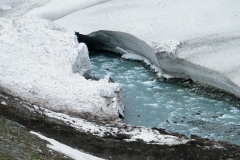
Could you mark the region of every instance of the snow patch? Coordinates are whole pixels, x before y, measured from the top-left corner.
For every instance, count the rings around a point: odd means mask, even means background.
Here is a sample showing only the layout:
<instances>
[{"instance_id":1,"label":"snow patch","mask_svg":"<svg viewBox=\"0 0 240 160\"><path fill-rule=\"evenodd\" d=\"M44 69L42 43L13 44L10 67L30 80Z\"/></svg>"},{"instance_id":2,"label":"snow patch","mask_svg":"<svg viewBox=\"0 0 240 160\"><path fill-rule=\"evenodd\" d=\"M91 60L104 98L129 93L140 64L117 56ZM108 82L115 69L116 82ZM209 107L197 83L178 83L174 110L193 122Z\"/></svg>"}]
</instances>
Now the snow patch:
<instances>
[{"instance_id":1,"label":"snow patch","mask_svg":"<svg viewBox=\"0 0 240 160\"><path fill-rule=\"evenodd\" d=\"M80 151L76 149L74 149L55 140L50 138L48 138L38 133L31 131L30 132L30 133L35 135L44 140L48 141L50 144L47 145L47 147L65 155L75 160L103 160L103 159L87 154Z\"/></svg>"},{"instance_id":2,"label":"snow patch","mask_svg":"<svg viewBox=\"0 0 240 160\"><path fill-rule=\"evenodd\" d=\"M2 101L1 103L2 105L6 105L8 104L4 101Z\"/></svg>"}]
</instances>

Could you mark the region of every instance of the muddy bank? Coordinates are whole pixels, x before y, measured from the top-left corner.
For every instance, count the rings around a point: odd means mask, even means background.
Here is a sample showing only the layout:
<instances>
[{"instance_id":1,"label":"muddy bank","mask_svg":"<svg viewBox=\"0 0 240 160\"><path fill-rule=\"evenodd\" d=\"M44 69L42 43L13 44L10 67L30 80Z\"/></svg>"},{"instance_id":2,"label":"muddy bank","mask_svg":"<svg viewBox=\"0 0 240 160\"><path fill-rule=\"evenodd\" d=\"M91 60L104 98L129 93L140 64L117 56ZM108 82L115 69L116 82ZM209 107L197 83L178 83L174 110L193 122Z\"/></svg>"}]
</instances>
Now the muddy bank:
<instances>
[{"instance_id":1,"label":"muddy bank","mask_svg":"<svg viewBox=\"0 0 240 160\"><path fill-rule=\"evenodd\" d=\"M7 104L0 104L0 114L5 117L9 119L17 122L25 126L28 130L32 130L36 132L39 132L48 137L59 141L70 146L84 151L93 155L107 159L122 159L190 159L229 159L227 158L235 159L239 159L240 155L240 146L238 146L222 142L217 142L201 138L193 135L191 140L185 144L178 145L172 146L165 145L147 144L141 141L131 142L127 142L122 140L128 135L119 135L116 137L107 134L104 138L78 131L74 128L56 119L47 117L38 113L34 113L25 108L20 105L24 105L23 104L20 99L14 98L4 93L1 93L1 99ZM167 132L160 129L159 131L163 134L172 134Z\"/></svg>"}]
</instances>

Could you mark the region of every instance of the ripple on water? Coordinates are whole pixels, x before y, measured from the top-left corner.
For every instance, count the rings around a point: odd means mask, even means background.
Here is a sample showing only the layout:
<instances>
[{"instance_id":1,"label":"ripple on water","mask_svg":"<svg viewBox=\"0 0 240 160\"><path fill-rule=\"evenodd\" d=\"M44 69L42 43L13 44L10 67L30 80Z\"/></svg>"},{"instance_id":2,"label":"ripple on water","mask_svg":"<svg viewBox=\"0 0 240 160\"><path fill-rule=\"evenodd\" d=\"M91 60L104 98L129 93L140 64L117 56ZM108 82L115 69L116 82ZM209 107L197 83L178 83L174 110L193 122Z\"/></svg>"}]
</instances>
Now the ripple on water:
<instances>
[{"instance_id":1,"label":"ripple on water","mask_svg":"<svg viewBox=\"0 0 240 160\"><path fill-rule=\"evenodd\" d=\"M192 134L198 135L202 137L226 141L239 145L240 145L240 121L239 108L231 105L226 101L220 101L191 92L187 89L175 84L163 82L161 82L155 79L155 74L143 67L141 63L130 61L125 61L116 55L107 53L99 54L90 53L90 56L95 76L103 78L108 74L117 82L122 84L123 90L125 109L125 122L130 124L151 127L160 127L174 132L178 132L189 136Z\"/></svg>"}]
</instances>

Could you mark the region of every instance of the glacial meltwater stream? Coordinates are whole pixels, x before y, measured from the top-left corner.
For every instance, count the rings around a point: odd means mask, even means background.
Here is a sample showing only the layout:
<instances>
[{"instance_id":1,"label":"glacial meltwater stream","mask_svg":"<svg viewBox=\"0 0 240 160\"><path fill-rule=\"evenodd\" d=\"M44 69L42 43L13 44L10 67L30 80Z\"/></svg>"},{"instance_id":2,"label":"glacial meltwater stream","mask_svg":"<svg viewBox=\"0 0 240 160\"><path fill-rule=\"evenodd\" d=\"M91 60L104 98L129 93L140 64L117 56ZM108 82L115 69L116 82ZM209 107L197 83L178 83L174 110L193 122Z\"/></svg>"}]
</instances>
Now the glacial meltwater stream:
<instances>
[{"instance_id":1,"label":"glacial meltwater stream","mask_svg":"<svg viewBox=\"0 0 240 160\"><path fill-rule=\"evenodd\" d=\"M122 60L119 55L110 53L99 53L91 52L90 55L91 62L93 66L93 72L96 77L102 78L109 74L113 79L115 81L121 84L124 97L125 110L124 115L125 113L124 121L127 123L140 126L163 128L169 131L181 133L187 136L194 134L206 138L226 141L235 144L240 145L240 108L232 105L226 101L221 101L217 100L191 92L188 88L184 88L176 84L158 81L155 77L155 73L151 72L147 69L139 62Z\"/></svg>"}]
</instances>

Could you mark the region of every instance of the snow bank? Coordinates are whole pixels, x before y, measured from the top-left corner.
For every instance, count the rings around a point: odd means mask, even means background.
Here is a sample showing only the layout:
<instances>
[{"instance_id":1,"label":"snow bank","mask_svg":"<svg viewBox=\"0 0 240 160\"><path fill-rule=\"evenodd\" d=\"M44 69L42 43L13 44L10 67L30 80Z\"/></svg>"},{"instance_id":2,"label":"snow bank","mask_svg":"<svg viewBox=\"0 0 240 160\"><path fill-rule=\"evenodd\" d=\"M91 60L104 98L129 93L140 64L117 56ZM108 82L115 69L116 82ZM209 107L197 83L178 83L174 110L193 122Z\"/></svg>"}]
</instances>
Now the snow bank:
<instances>
[{"instance_id":1,"label":"snow bank","mask_svg":"<svg viewBox=\"0 0 240 160\"><path fill-rule=\"evenodd\" d=\"M174 77L180 77L191 78L196 81L214 86L234 94L239 97L240 97L240 54L239 55L240 47L240 30L229 32L224 33L216 34L193 39L187 40L183 43L177 46L174 51L168 50L156 52L157 58L161 67L164 68L164 72Z\"/></svg>"},{"instance_id":2,"label":"snow bank","mask_svg":"<svg viewBox=\"0 0 240 160\"><path fill-rule=\"evenodd\" d=\"M113 51L114 45L116 51L130 54L123 57L129 57L143 60L152 65L165 77L187 77L200 82L209 84L232 93L240 97L240 87L239 60L239 40L238 40L240 24L240 2L237 0L226 1L222 0L214 0L210 1L206 0L201 1L193 0L180 1L172 0L164 0L160 1L152 0L140 2L136 0L129 1L125 0L120 1L116 0L112 0L103 4L95 6L75 12L57 20L55 22L71 31L78 31L82 34L97 37L102 40L107 40Z\"/></svg>"},{"instance_id":3,"label":"snow bank","mask_svg":"<svg viewBox=\"0 0 240 160\"><path fill-rule=\"evenodd\" d=\"M85 44L79 44L74 41L75 36L66 33L64 29L57 26L50 21L31 18L18 18L11 20L1 18L0 21L1 26L0 33L0 44L1 48L0 53L0 87L4 89L7 92L26 101L48 108L55 111L78 115L85 113L90 113L90 115L108 118L116 118L119 114L123 114L123 108L120 84L114 83L108 83L108 79L97 81L86 80L82 75L88 76L91 72L91 65L89 61L88 52Z\"/></svg>"},{"instance_id":4,"label":"snow bank","mask_svg":"<svg viewBox=\"0 0 240 160\"><path fill-rule=\"evenodd\" d=\"M224 1L226 0L204 0L200 1L196 0L186 0L182 1L174 0L160 0L162 1L154 0L143 1L135 0L112 0L105 3L81 10L75 12L55 21L58 24L71 31L78 31L82 34L89 34L98 30L117 31L130 34L152 46L151 45L153 41L158 41L162 42L170 40L177 40L181 41L214 33L218 33L221 31L228 31L234 28L238 29L240 25L240 2L237 0Z\"/></svg>"}]
</instances>

